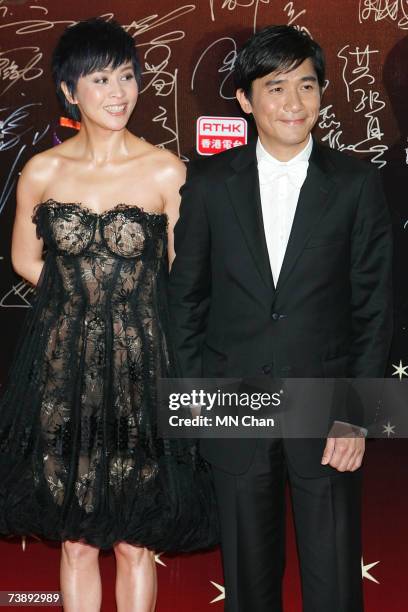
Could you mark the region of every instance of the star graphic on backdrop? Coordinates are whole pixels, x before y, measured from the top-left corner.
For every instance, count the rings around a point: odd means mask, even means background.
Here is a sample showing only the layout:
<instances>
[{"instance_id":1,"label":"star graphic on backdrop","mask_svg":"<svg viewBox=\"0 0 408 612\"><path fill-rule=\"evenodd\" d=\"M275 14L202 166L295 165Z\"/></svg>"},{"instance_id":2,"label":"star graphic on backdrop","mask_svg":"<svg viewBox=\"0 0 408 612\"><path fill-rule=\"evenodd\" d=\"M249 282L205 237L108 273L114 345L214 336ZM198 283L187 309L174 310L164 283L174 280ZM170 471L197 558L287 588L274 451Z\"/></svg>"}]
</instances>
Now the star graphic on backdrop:
<instances>
[{"instance_id":1,"label":"star graphic on backdrop","mask_svg":"<svg viewBox=\"0 0 408 612\"><path fill-rule=\"evenodd\" d=\"M388 420L388 422L387 424L383 426L383 433L387 434L388 439L389 438L391 434L395 434L395 425L393 426Z\"/></svg>"},{"instance_id":2,"label":"star graphic on backdrop","mask_svg":"<svg viewBox=\"0 0 408 612\"><path fill-rule=\"evenodd\" d=\"M392 373L392 377L398 375L401 381L403 376L408 376L407 369L408 369L408 365L404 366L403 365L401 360L400 359L399 365L393 364L391 365L395 368L395 372Z\"/></svg>"},{"instance_id":3,"label":"star graphic on backdrop","mask_svg":"<svg viewBox=\"0 0 408 612\"><path fill-rule=\"evenodd\" d=\"M376 583L377 584L379 584L379 580L378 582L369 572L370 568L371 569L381 561L377 561L373 563L367 564L365 566L362 556L361 560L361 564L362 576L363 580L365 578Z\"/></svg>"},{"instance_id":4,"label":"star graphic on backdrop","mask_svg":"<svg viewBox=\"0 0 408 612\"><path fill-rule=\"evenodd\" d=\"M160 558L163 553L158 553L156 554L155 555L155 561L156 563L165 567L167 567L166 565Z\"/></svg>"},{"instance_id":5,"label":"star graphic on backdrop","mask_svg":"<svg viewBox=\"0 0 408 612\"><path fill-rule=\"evenodd\" d=\"M210 581L213 586L217 588L220 592L220 594L209 603L214 603L225 599L225 587L215 582L211 581Z\"/></svg>"}]
</instances>

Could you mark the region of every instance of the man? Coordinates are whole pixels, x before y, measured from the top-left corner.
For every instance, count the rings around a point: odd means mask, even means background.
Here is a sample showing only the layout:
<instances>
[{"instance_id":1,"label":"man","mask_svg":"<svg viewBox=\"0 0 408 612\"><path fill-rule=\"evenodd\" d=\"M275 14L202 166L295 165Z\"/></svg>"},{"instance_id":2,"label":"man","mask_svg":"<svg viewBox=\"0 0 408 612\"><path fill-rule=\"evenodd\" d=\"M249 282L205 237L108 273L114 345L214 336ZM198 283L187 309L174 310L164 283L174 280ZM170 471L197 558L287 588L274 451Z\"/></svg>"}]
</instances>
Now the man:
<instances>
[{"instance_id":1,"label":"man","mask_svg":"<svg viewBox=\"0 0 408 612\"><path fill-rule=\"evenodd\" d=\"M258 132L258 141L190 165L175 233L176 259L171 273L170 296L176 346L183 377L275 376L280 377L383 377L391 333L390 281L391 249L390 225L378 174L371 165L320 145L309 135L318 118L324 77L324 57L318 44L291 26L273 26L256 33L240 51L235 65L236 93L242 111L253 116ZM201 453L212 464L221 525L227 612L277 612L282 610L281 586L284 569L284 491L287 478L291 489L301 573L304 612L361 612L362 604L360 509L360 467L364 451L364 437L319 439L210 439L201 441Z\"/></svg>"}]
</instances>

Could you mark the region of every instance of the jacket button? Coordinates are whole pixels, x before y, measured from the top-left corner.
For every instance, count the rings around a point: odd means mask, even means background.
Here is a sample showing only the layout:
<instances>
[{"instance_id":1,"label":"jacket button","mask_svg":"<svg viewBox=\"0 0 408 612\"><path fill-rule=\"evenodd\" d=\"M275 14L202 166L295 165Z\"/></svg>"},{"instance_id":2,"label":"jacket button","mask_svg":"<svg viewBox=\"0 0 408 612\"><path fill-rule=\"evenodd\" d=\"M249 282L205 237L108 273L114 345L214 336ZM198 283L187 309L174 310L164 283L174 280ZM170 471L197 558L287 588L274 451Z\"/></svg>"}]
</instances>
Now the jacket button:
<instances>
[{"instance_id":1,"label":"jacket button","mask_svg":"<svg viewBox=\"0 0 408 612\"><path fill-rule=\"evenodd\" d=\"M275 321L279 320L280 316L278 313L274 312L272 315L272 319Z\"/></svg>"},{"instance_id":2,"label":"jacket button","mask_svg":"<svg viewBox=\"0 0 408 612\"><path fill-rule=\"evenodd\" d=\"M270 374L272 370L271 366L267 364L263 366L262 365L262 370L264 374Z\"/></svg>"}]
</instances>

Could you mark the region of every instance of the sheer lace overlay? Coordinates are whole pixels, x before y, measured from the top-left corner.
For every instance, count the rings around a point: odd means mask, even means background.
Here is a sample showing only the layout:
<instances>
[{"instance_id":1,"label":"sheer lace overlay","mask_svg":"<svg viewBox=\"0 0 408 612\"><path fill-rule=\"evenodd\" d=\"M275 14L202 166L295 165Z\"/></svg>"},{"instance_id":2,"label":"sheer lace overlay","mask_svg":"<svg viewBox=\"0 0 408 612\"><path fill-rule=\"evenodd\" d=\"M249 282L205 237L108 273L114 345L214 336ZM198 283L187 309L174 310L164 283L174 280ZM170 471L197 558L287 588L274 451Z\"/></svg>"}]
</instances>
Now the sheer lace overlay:
<instances>
[{"instance_id":1,"label":"sheer lace overlay","mask_svg":"<svg viewBox=\"0 0 408 612\"><path fill-rule=\"evenodd\" d=\"M49 200L37 206L34 216L38 236L43 238L47 252L35 302L27 318L5 392L1 400L0 429L0 534L32 534L51 539L81 539L104 548L122 540L164 551L191 550L212 545L216 540L215 508L208 469L197 453L194 443L184 440L164 440L156 437L157 378L174 375L174 359L168 341L166 215L146 212L136 206L118 205L100 215L78 204L64 204Z\"/></svg>"}]
</instances>

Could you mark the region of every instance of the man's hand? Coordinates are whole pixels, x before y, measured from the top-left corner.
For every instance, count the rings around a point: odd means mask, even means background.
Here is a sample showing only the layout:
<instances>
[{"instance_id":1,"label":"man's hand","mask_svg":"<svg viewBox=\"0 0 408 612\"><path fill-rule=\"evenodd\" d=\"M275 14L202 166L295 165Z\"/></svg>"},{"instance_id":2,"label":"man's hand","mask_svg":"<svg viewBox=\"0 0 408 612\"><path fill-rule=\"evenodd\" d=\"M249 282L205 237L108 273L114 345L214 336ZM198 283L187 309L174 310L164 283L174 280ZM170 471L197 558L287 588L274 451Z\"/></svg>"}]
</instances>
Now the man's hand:
<instances>
[{"instance_id":1,"label":"man's hand","mask_svg":"<svg viewBox=\"0 0 408 612\"><path fill-rule=\"evenodd\" d=\"M352 425L335 423L329 433L321 462L324 465L329 465L341 472L350 471L354 471L361 467L362 462L365 450L365 438L363 432ZM335 433L340 427L344 428L344 435L348 437L332 437L329 435Z\"/></svg>"}]
</instances>

